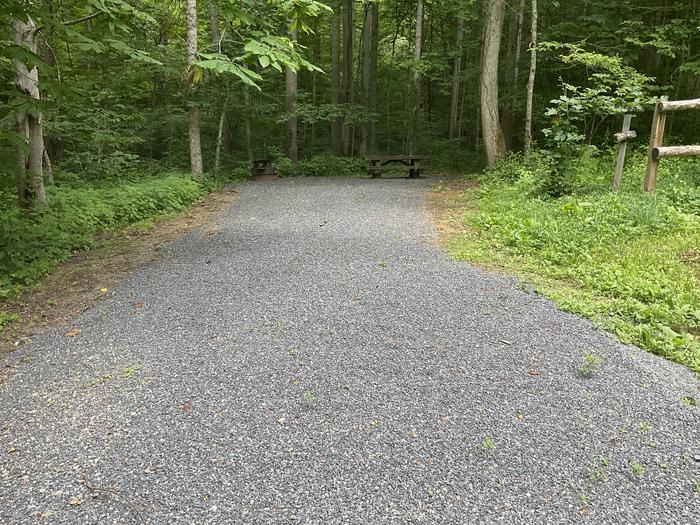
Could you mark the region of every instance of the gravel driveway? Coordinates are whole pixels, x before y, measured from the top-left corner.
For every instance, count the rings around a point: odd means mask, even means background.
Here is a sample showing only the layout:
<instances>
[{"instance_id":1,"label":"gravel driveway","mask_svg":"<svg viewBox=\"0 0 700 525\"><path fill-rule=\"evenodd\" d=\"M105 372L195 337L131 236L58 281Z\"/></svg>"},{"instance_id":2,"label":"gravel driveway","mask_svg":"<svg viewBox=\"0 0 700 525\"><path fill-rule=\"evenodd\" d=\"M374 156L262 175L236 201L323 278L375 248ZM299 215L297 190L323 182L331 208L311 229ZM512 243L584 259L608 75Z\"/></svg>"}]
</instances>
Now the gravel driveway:
<instances>
[{"instance_id":1,"label":"gravel driveway","mask_svg":"<svg viewBox=\"0 0 700 525\"><path fill-rule=\"evenodd\" d=\"M240 199L221 223L171 244L166 257L130 278L112 297L68 326L40 337L12 357L17 368L0 387L0 523L132 524L319 523L700 524L700 407L690 406L691 398L700 400L699 381L685 368L613 341L580 318L558 311L550 302L519 289L514 281L452 260L432 241L434 232L422 204L433 180L296 179L242 184ZM600 367L588 380L579 373L587 353L600 357ZM75 326L81 332L74 337L64 335Z\"/></svg>"}]
</instances>

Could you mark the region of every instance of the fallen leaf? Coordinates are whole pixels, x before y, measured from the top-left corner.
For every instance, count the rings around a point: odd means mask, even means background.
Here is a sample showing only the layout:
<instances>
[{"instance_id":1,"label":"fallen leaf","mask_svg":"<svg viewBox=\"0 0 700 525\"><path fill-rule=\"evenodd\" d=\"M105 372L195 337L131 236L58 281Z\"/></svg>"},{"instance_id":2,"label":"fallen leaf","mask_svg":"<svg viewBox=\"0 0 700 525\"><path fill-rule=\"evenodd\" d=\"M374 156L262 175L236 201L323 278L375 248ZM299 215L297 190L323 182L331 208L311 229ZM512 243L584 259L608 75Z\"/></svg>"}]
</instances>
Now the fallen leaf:
<instances>
[{"instance_id":1,"label":"fallen leaf","mask_svg":"<svg viewBox=\"0 0 700 525\"><path fill-rule=\"evenodd\" d=\"M100 293L104 294L108 292L108 288L103 288L105 287L99 289Z\"/></svg>"},{"instance_id":2,"label":"fallen leaf","mask_svg":"<svg viewBox=\"0 0 700 525\"><path fill-rule=\"evenodd\" d=\"M518 414L517 417L518 420L523 421L525 420L525 416L522 414Z\"/></svg>"},{"instance_id":3,"label":"fallen leaf","mask_svg":"<svg viewBox=\"0 0 700 525\"><path fill-rule=\"evenodd\" d=\"M189 402L185 402L182 408L183 412L188 413L191 409L191 405Z\"/></svg>"},{"instance_id":4,"label":"fallen leaf","mask_svg":"<svg viewBox=\"0 0 700 525\"><path fill-rule=\"evenodd\" d=\"M81 499L78 497L73 497L69 500L69 504L73 506L78 506L82 504L82 499Z\"/></svg>"},{"instance_id":5,"label":"fallen leaf","mask_svg":"<svg viewBox=\"0 0 700 525\"><path fill-rule=\"evenodd\" d=\"M541 372L538 370L534 369L527 372L532 376L537 376L541 375Z\"/></svg>"},{"instance_id":6,"label":"fallen leaf","mask_svg":"<svg viewBox=\"0 0 700 525\"><path fill-rule=\"evenodd\" d=\"M13 447L8 450L8 453L13 453L17 452L17 449Z\"/></svg>"},{"instance_id":7,"label":"fallen leaf","mask_svg":"<svg viewBox=\"0 0 700 525\"><path fill-rule=\"evenodd\" d=\"M68 331L65 335L67 337L75 337L81 333L79 329L77 328L72 328L72 329Z\"/></svg>"},{"instance_id":8,"label":"fallen leaf","mask_svg":"<svg viewBox=\"0 0 700 525\"><path fill-rule=\"evenodd\" d=\"M143 302L135 302L137 303L133 303L132 306L137 309L143 308L144 304Z\"/></svg>"}]
</instances>

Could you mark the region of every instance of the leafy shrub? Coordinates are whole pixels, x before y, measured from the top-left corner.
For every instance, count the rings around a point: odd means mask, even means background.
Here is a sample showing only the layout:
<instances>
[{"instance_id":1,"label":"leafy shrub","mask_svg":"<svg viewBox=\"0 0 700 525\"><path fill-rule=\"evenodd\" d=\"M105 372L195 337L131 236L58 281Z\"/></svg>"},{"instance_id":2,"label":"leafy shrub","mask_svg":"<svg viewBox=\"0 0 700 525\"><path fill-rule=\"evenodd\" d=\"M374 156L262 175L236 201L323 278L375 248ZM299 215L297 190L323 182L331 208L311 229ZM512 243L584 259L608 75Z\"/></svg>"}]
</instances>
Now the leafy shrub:
<instances>
[{"instance_id":1,"label":"leafy shrub","mask_svg":"<svg viewBox=\"0 0 700 525\"><path fill-rule=\"evenodd\" d=\"M275 160L275 164L281 177L287 177L306 176L313 177L343 177L347 178L358 177L367 177L366 160L359 158L354 158L323 156L315 156L310 159L300 161L295 164L286 157L280 157Z\"/></svg>"},{"instance_id":2,"label":"leafy shrub","mask_svg":"<svg viewBox=\"0 0 700 525\"><path fill-rule=\"evenodd\" d=\"M171 173L162 176L117 184L113 183L79 187L51 187L47 189L51 205L46 209L31 211L19 210L15 204L15 197L9 193L0 194L0 298L5 297L18 290L20 286L31 284L54 267L56 263L68 258L73 252L91 246L96 233L120 227L178 210L198 199L202 193L202 186L180 173Z\"/></svg>"}]
</instances>

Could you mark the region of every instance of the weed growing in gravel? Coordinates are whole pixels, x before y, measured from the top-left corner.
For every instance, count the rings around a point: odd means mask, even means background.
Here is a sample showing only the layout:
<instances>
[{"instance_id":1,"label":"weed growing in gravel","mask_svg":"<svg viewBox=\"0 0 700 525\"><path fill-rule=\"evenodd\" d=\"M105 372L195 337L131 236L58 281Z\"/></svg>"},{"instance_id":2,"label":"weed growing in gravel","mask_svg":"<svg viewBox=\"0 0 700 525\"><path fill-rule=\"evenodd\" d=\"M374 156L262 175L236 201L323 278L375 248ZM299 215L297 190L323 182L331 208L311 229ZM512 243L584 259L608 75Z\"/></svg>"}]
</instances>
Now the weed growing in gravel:
<instances>
[{"instance_id":1,"label":"weed growing in gravel","mask_svg":"<svg viewBox=\"0 0 700 525\"><path fill-rule=\"evenodd\" d=\"M387 268L389 266L387 261L380 261L379 266L382 268Z\"/></svg>"},{"instance_id":2,"label":"weed growing in gravel","mask_svg":"<svg viewBox=\"0 0 700 525\"><path fill-rule=\"evenodd\" d=\"M483 441L482 444L482 448L487 452L491 452L496 449L496 444L494 440L490 437L486 436Z\"/></svg>"},{"instance_id":3,"label":"weed growing in gravel","mask_svg":"<svg viewBox=\"0 0 700 525\"><path fill-rule=\"evenodd\" d=\"M583 363L579 370L580 375L585 378L589 379L593 377L599 370L601 365L601 359L594 355L589 353L583 356Z\"/></svg>"},{"instance_id":4,"label":"weed growing in gravel","mask_svg":"<svg viewBox=\"0 0 700 525\"><path fill-rule=\"evenodd\" d=\"M141 366L140 364L136 364L134 365L130 365L124 368L123 371L123 376L126 380L134 376L137 372L141 370Z\"/></svg>"},{"instance_id":5,"label":"weed growing in gravel","mask_svg":"<svg viewBox=\"0 0 700 525\"><path fill-rule=\"evenodd\" d=\"M594 486L606 482L608 479L604 469L609 465L609 460L603 457L598 460L595 456L592 459L592 463L587 472L587 480L582 493L578 500L578 506L581 511L588 504L590 493Z\"/></svg>"},{"instance_id":6,"label":"weed growing in gravel","mask_svg":"<svg viewBox=\"0 0 700 525\"><path fill-rule=\"evenodd\" d=\"M645 433L651 430L652 429L652 425L647 422L640 422L638 426L640 431L644 433Z\"/></svg>"},{"instance_id":7,"label":"weed growing in gravel","mask_svg":"<svg viewBox=\"0 0 700 525\"><path fill-rule=\"evenodd\" d=\"M700 496L700 480L693 480L695 487L694 491L696 495Z\"/></svg>"},{"instance_id":8,"label":"weed growing in gravel","mask_svg":"<svg viewBox=\"0 0 700 525\"><path fill-rule=\"evenodd\" d=\"M636 461L631 461L629 464L631 472L634 476L639 478L640 477L644 476L645 472L645 469L643 465Z\"/></svg>"},{"instance_id":9,"label":"weed growing in gravel","mask_svg":"<svg viewBox=\"0 0 700 525\"><path fill-rule=\"evenodd\" d=\"M685 406L692 407L697 406L697 402L696 399L690 396L688 396L682 398L682 402Z\"/></svg>"},{"instance_id":10,"label":"weed growing in gravel","mask_svg":"<svg viewBox=\"0 0 700 525\"><path fill-rule=\"evenodd\" d=\"M304 393L304 399L308 404L312 404L315 400L316 399L314 394L313 393L310 389L306 389Z\"/></svg>"}]
</instances>

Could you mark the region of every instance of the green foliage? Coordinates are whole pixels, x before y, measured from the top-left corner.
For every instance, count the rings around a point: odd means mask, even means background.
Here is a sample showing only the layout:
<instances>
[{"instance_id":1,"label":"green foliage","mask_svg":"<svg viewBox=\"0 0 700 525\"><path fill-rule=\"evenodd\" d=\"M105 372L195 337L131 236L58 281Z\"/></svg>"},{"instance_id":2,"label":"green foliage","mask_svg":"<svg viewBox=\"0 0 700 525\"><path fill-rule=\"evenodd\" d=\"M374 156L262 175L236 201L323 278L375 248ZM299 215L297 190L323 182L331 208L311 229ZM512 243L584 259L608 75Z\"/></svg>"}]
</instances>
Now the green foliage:
<instances>
[{"instance_id":1,"label":"green foliage","mask_svg":"<svg viewBox=\"0 0 700 525\"><path fill-rule=\"evenodd\" d=\"M611 157L590 157L577 168L575 195L544 199L539 197L539 176L549 169L536 157L526 166L512 158L502 164L484 180L482 187L474 193L474 205L464 216L473 233L459 239L452 248L456 257L499 266L514 272L535 283L566 310L589 317L616 333L624 341L634 343L700 371L700 226L697 202L700 192L697 182L699 163L691 161L662 163L659 194L654 198L639 191L644 169L642 156L630 159L622 193L614 194L608 190L613 170Z\"/></svg>"},{"instance_id":2,"label":"green foliage","mask_svg":"<svg viewBox=\"0 0 700 525\"><path fill-rule=\"evenodd\" d=\"M275 160L275 164L281 177L286 177L306 176L313 177L344 177L348 178L367 177L366 160L358 158L350 158L323 156L315 156L310 159L301 161L295 164L285 157L280 157Z\"/></svg>"},{"instance_id":3,"label":"green foliage","mask_svg":"<svg viewBox=\"0 0 700 525\"><path fill-rule=\"evenodd\" d=\"M180 174L173 173L158 177L145 178L132 182L99 184L92 186L65 186L49 188L52 205L48 208L29 212L17 209L14 196L7 192L0 197L0 297L5 298L49 272L57 263L69 257L74 251L88 248L93 244L95 234L141 221L178 210L198 199L203 191L201 185Z\"/></svg>"},{"instance_id":4,"label":"green foliage","mask_svg":"<svg viewBox=\"0 0 700 525\"><path fill-rule=\"evenodd\" d=\"M543 129L546 148L543 152L549 157L551 168L549 175L544 181L543 192L554 197L564 195L572 191L572 178L575 173L577 160L593 147L584 145L585 141L591 141L604 121L610 117L640 111L653 100L648 94L651 78L639 73L633 68L623 64L622 58L584 50L580 45L545 42L538 47L543 51L564 52L558 57L561 62L575 71L582 68L585 72L585 83L579 86L562 80L563 94L551 101L545 115L549 120L549 126Z\"/></svg>"},{"instance_id":5,"label":"green foliage","mask_svg":"<svg viewBox=\"0 0 700 525\"><path fill-rule=\"evenodd\" d=\"M601 360L596 356L590 353L583 355L583 363L579 369L579 372L582 377L589 379L593 377L597 373L599 369L601 364Z\"/></svg>"}]
</instances>

